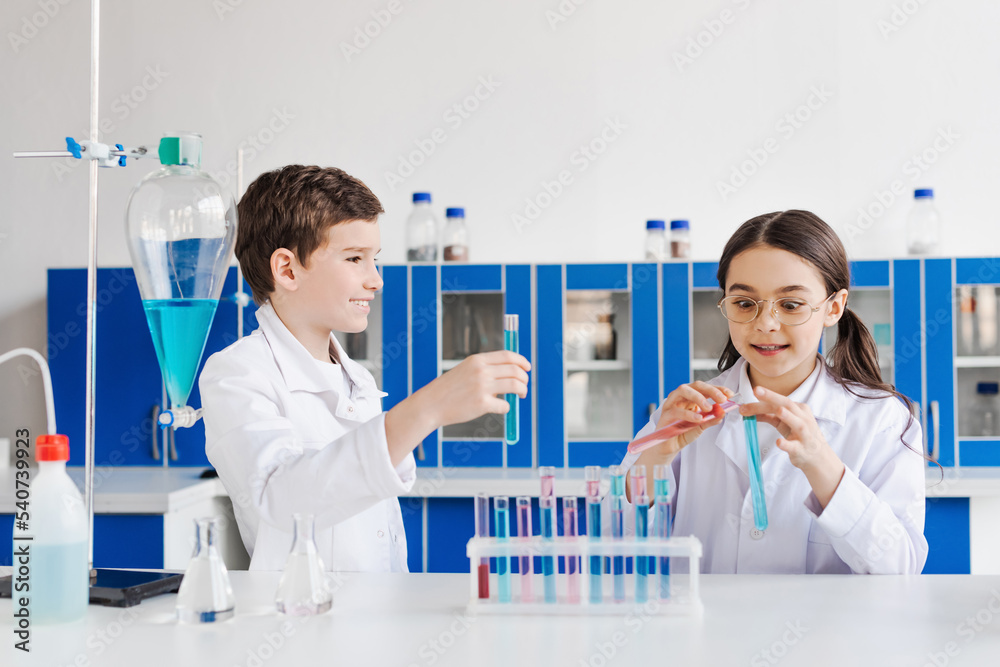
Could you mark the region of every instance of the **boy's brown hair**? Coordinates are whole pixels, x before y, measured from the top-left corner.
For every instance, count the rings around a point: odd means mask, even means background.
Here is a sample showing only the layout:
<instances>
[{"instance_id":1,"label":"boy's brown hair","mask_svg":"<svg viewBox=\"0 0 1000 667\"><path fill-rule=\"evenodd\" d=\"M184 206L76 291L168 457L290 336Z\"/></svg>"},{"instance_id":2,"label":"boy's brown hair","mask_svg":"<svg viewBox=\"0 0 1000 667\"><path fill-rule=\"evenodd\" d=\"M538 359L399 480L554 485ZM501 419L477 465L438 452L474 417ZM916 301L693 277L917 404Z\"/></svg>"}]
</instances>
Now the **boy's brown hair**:
<instances>
[{"instance_id":1,"label":"boy's brown hair","mask_svg":"<svg viewBox=\"0 0 1000 667\"><path fill-rule=\"evenodd\" d=\"M325 243L327 230L332 226L353 220L374 221L384 210L378 199L363 182L340 169L315 166L289 165L260 175L248 188L238 204L238 232L235 252L256 303L261 306L275 289L270 266L271 255L280 247L294 252L302 266L306 266L311 254Z\"/></svg>"}]
</instances>

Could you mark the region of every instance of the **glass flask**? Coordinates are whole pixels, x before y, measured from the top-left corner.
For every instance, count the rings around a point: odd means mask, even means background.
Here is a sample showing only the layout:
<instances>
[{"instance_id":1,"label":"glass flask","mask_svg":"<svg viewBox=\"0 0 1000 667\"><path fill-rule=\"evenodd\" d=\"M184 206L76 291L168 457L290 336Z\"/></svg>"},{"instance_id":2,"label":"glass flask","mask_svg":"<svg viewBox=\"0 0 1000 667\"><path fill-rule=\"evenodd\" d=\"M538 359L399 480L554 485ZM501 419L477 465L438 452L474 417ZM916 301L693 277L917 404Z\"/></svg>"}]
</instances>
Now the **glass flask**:
<instances>
[{"instance_id":1,"label":"glass flask","mask_svg":"<svg viewBox=\"0 0 1000 667\"><path fill-rule=\"evenodd\" d=\"M293 515L294 521L294 534L293 545L280 579L276 595L277 610L281 613L298 616L323 614L332 608L332 592L329 587L325 569L317 549L314 537L314 516L310 514L301 514L297 513Z\"/></svg>"},{"instance_id":2,"label":"glass flask","mask_svg":"<svg viewBox=\"0 0 1000 667\"><path fill-rule=\"evenodd\" d=\"M233 196L200 168L202 143L201 135L192 133L174 133L163 138L159 146L160 169L147 175L131 192L126 209L126 233L134 270L164 381L173 407L184 406L192 388L232 255L237 232L237 215Z\"/></svg>"},{"instance_id":3,"label":"glass flask","mask_svg":"<svg viewBox=\"0 0 1000 667\"><path fill-rule=\"evenodd\" d=\"M218 531L218 520L214 518L195 519L196 529L196 543L195 552L188 566L179 590L176 607L178 620L185 623L208 623L226 621L234 615L234 597L227 570L216 545L216 538Z\"/></svg>"}]
</instances>

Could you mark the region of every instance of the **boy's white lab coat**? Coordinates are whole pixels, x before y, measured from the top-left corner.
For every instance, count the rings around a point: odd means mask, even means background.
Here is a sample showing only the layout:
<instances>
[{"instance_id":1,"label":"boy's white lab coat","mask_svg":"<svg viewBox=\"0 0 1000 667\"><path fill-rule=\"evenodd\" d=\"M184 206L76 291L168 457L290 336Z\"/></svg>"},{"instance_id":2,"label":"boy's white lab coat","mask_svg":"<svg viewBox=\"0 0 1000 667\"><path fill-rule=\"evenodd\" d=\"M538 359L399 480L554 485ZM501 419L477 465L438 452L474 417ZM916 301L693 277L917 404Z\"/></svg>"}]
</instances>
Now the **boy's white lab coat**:
<instances>
[{"instance_id":1,"label":"boy's white lab coat","mask_svg":"<svg viewBox=\"0 0 1000 667\"><path fill-rule=\"evenodd\" d=\"M379 391L370 373L348 357L333 335L330 341L348 379L349 394L341 393L329 374L338 370L314 359L283 324L269 303L256 311L260 329L207 359L199 384L204 411L207 455L232 500L240 533L251 560L250 569L282 570L292 545L293 513L313 513L316 519L316 545L327 569L337 571L407 571L407 549L401 510L396 497L413 487L416 469L412 454L394 469L389 458Z\"/></svg>"},{"instance_id":2,"label":"boy's white lab coat","mask_svg":"<svg viewBox=\"0 0 1000 667\"><path fill-rule=\"evenodd\" d=\"M777 430L766 424L758 423L769 528L762 532L755 530L742 417L735 411L728 413L722 423L706 430L699 438L681 451L669 468L675 516L673 535L695 535L703 544L702 572L712 573L920 573L929 550L923 534L925 507L925 469L922 457L899 442L910 414L896 398L864 399L854 396L832 378L824 363L818 363L810 377L789 396L794 401L807 404L832 448L847 468L831 502L822 511L805 476L776 445ZM755 400L746 372L747 362L743 359L709 383L739 391L743 402ZM914 419L903 437L918 452L923 447L919 423ZM636 437L652 432L661 415L659 408ZM639 456L628 454L622 464L630 468Z\"/></svg>"}]
</instances>

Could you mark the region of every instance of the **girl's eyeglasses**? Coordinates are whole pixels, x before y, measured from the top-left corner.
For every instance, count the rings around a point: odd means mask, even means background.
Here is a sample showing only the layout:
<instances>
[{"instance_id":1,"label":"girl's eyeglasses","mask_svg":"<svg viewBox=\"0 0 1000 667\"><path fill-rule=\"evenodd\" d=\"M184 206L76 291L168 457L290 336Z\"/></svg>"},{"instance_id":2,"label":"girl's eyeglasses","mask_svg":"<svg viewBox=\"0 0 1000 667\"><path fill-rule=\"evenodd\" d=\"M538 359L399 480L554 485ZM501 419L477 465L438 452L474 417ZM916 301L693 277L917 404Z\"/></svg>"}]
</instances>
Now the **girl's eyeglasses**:
<instances>
[{"instance_id":1,"label":"girl's eyeglasses","mask_svg":"<svg viewBox=\"0 0 1000 667\"><path fill-rule=\"evenodd\" d=\"M717 305L724 317L732 322L741 324L753 322L759 314L763 303L770 302L771 306L770 312L775 319L782 324L790 326L797 326L806 323L811 317L817 311L837 293L833 292L822 303L815 307L800 298L790 297L781 298L774 300L764 299L756 301L744 296L731 296L720 299Z\"/></svg>"}]
</instances>

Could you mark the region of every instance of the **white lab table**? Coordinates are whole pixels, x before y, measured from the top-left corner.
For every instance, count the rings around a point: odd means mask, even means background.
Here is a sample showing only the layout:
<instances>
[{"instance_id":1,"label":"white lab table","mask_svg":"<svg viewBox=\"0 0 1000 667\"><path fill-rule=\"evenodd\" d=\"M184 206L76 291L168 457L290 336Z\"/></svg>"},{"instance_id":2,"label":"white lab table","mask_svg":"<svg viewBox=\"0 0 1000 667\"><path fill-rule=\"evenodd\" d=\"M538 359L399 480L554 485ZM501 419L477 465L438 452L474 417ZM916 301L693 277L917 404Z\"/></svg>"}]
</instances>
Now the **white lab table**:
<instances>
[{"instance_id":1,"label":"white lab table","mask_svg":"<svg viewBox=\"0 0 1000 667\"><path fill-rule=\"evenodd\" d=\"M345 574L329 614L304 620L277 615L272 604L279 573L231 572L238 615L218 626L184 626L174 620L175 595L160 596L128 610L90 606L84 620L72 625L34 628L31 657L13 649L11 600L0 600L0 665L151 665L366 665L381 666L560 665L601 667L615 664L859 666L996 665L1000 651L1000 577L965 575L919 576L802 576L704 575L701 580L703 615L686 617L644 617L625 608L617 617L473 616L466 613L469 590L468 574Z\"/></svg>"}]
</instances>

